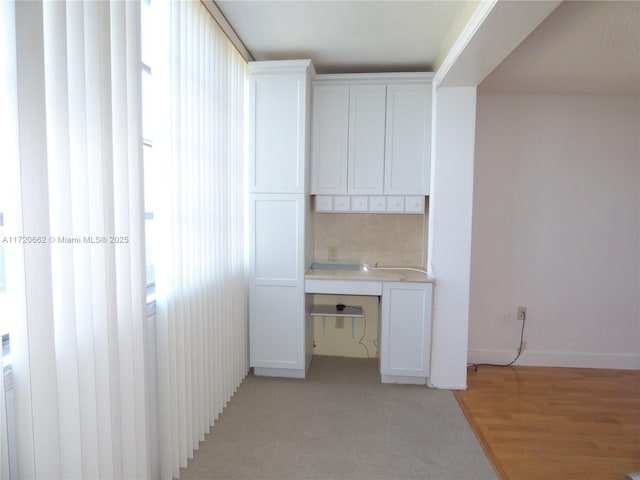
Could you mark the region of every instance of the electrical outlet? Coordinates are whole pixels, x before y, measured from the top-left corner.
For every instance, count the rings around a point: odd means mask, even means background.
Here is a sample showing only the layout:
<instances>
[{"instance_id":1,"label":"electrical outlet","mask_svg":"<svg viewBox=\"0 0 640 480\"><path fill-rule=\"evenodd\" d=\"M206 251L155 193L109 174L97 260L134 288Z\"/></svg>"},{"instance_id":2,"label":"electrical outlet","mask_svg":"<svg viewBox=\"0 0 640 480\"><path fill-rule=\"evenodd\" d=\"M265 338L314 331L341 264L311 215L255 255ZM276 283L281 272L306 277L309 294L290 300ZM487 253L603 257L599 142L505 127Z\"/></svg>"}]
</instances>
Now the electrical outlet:
<instances>
[{"instance_id":1,"label":"electrical outlet","mask_svg":"<svg viewBox=\"0 0 640 480\"><path fill-rule=\"evenodd\" d=\"M335 328L339 329L343 329L344 327L344 317L336 317L335 322Z\"/></svg>"},{"instance_id":2,"label":"electrical outlet","mask_svg":"<svg viewBox=\"0 0 640 480\"><path fill-rule=\"evenodd\" d=\"M338 260L338 247L336 246L329 246L328 249L328 260L330 261L334 261Z\"/></svg>"},{"instance_id":3,"label":"electrical outlet","mask_svg":"<svg viewBox=\"0 0 640 480\"><path fill-rule=\"evenodd\" d=\"M517 315L517 319L520 321L525 321L527 317L527 308L519 305Z\"/></svg>"}]
</instances>

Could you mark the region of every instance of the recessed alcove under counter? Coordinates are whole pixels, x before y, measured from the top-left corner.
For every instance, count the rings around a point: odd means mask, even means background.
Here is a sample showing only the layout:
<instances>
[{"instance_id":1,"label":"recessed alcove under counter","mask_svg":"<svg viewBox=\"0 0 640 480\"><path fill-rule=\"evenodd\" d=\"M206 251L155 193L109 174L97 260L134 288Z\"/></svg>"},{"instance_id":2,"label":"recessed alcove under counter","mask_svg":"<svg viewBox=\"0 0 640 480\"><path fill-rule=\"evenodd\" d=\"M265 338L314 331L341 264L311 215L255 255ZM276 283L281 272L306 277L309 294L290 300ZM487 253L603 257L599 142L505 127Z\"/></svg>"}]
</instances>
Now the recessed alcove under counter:
<instances>
[{"instance_id":1,"label":"recessed alcove under counter","mask_svg":"<svg viewBox=\"0 0 640 480\"><path fill-rule=\"evenodd\" d=\"M381 269L310 268L305 275L305 293L313 295L313 302L308 311L310 317L322 317L326 331L326 317L331 317L331 303L324 298L331 298L334 302L337 295L340 302L350 308L349 299L372 297L380 300L379 331L375 346L379 351L381 382L386 383L399 383L426 384L429 374L431 342L431 314L434 279L417 269L412 271L409 267L378 267ZM326 313L326 315L312 315L313 311ZM317 325L314 324L314 332L318 331ZM367 346L367 356L371 356ZM354 326L356 317L352 317ZM355 309L359 314L362 309ZM375 322L369 319L371 325Z\"/></svg>"},{"instance_id":2,"label":"recessed alcove under counter","mask_svg":"<svg viewBox=\"0 0 640 480\"><path fill-rule=\"evenodd\" d=\"M392 383L425 383L428 376L430 350L432 289L434 280L423 273L426 256L426 234L427 214L325 213L315 212L314 217L314 256L317 262L305 274L305 293L310 296L311 306L324 305L335 308L337 303L363 307L363 318L344 318L344 325L336 316L312 316L307 327L313 330L313 355L328 355L378 358L382 381ZM385 269L363 268L367 265L384 267Z\"/></svg>"}]
</instances>

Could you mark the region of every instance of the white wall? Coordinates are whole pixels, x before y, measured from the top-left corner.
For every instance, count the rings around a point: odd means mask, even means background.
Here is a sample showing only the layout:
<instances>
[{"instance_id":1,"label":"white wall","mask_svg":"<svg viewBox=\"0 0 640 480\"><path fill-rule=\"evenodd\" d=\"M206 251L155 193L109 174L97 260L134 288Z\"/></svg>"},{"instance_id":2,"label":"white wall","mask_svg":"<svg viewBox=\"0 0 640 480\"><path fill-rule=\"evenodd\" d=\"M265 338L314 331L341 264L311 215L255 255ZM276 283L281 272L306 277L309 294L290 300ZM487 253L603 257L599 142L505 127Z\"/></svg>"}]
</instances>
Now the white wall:
<instances>
[{"instance_id":1,"label":"white wall","mask_svg":"<svg viewBox=\"0 0 640 480\"><path fill-rule=\"evenodd\" d=\"M515 319L518 304L528 308L525 336L526 346L519 364L624 368L640 368L640 314L639 309L640 275L639 118L640 106L638 97L478 94L472 245L469 347L469 362L502 362L511 360L518 342L520 325Z\"/></svg>"},{"instance_id":2,"label":"white wall","mask_svg":"<svg viewBox=\"0 0 640 480\"><path fill-rule=\"evenodd\" d=\"M428 270L437 279L434 290L431 365L429 384L435 388L466 389L466 360L469 305L474 159L474 139L476 128L476 87L437 87L434 96L434 117L431 182L431 194L429 204L429 231Z\"/></svg>"}]
</instances>

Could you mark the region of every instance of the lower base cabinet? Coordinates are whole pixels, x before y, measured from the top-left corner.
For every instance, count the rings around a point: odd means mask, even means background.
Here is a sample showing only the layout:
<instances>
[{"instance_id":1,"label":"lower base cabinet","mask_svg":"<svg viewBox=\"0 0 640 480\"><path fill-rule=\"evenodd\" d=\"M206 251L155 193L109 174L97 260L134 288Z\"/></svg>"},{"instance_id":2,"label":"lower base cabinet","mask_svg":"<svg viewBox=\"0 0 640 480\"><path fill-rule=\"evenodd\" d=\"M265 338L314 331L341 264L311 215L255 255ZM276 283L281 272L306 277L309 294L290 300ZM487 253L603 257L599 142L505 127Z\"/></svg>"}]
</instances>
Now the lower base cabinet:
<instances>
[{"instance_id":1,"label":"lower base cabinet","mask_svg":"<svg viewBox=\"0 0 640 480\"><path fill-rule=\"evenodd\" d=\"M312 349L308 347L309 343L305 320L308 307L304 289L305 260L304 255L308 225L305 221L305 210L310 208L308 198L301 194L251 194L250 199L250 246L249 289L250 347L250 364L256 375L304 378L309 365Z\"/></svg>"},{"instance_id":2,"label":"lower base cabinet","mask_svg":"<svg viewBox=\"0 0 640 480\"><path fill-rule=\"evenodd\" d=\"M431 311L433 292L433 283L384 282L383 286L381 320L380 369L382 383L426 384L429 375L431 336Z\"/></svg>"}]
</instances>

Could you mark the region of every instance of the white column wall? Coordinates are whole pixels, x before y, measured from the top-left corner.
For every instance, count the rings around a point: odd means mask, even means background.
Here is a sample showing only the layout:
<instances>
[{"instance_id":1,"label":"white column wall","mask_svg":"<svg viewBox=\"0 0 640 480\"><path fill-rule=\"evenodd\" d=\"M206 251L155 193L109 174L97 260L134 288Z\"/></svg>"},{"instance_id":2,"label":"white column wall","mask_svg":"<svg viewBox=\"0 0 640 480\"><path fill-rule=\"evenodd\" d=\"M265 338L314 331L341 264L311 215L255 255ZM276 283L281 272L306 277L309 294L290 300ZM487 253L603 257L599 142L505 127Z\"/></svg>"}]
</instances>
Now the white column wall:
<instances>
[{"instance_id":1,"label":"white column wall","mask_svg":"<svg viewBox=\"0 0 640 480\"><path fill-rule=\"evenodd\" d=\"M429 205L429 229L428 270L437 279L434 291L434 298L430 386L440 388L465 389L469 310L471 242L476 104L476 87L437 87L434 93L434 117L431 182L431 195Z\"/></svg>"}]
</instances>

